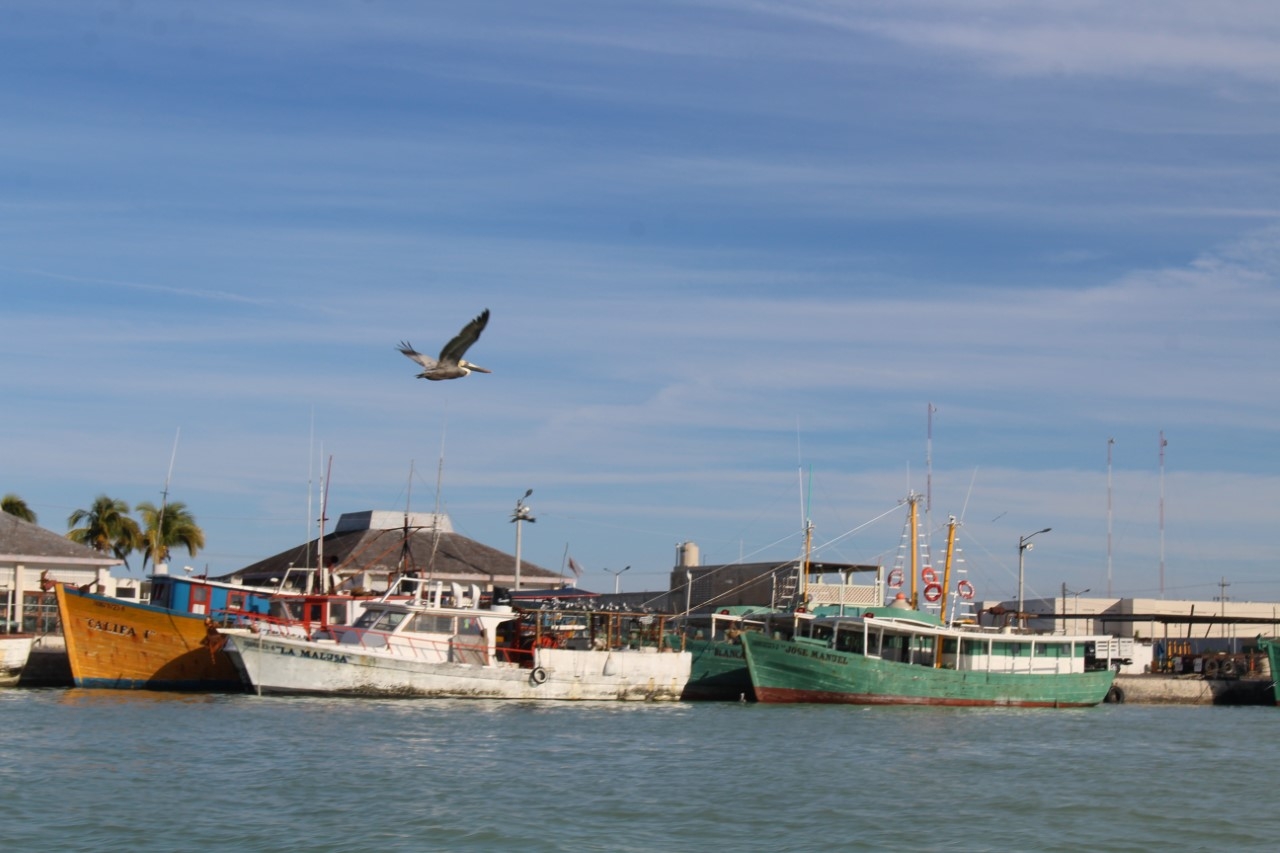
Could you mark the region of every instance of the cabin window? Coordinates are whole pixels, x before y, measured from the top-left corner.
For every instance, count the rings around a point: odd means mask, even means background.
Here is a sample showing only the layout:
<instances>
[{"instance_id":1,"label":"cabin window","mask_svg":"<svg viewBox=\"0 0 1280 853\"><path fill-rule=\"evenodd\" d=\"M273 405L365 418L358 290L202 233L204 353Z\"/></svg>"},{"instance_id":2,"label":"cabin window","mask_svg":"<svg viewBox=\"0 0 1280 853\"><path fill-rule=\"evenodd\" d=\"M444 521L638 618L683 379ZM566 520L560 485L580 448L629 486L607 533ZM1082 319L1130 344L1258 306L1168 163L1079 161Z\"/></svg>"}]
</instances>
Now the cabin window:
<instances>
[{"instance_id":1,"label":"cabin window","mask_svg":"<svg viewBox=\"0 0 1280 853\"><path fill-rule=\"evenodd\" d=\"M364 629L372 629L389 632L394 631L407 614L396 611L385 611L372 610L364 612L358 621L356 627Z\"/></svg>"},{"instance_id":2,"label":"cabin window","mask_svg":"<svg viewBox=\"0 0 1280 853\"><path fill-rule=\"evenodd\" d=\"M964 639L962 648L965 655L985 655L987 650L987 645L984 641L973 639Z\"/></svg>"},{"instance_id":3,"label":"cabin window","mask_svg":"<svg viewBox=\"0 0 1280 853\"><path fill-rule=\"evenodd\" d=\"M474 635L480 635L483 630L481 621L473 617L462 617L458 619L457 634Z\"/></svg>"},{"instance_id":4,"label":"cabin window","mask_svg":"<svg viewBox=\"0 0 1280 853\"><path fill-rule=\"evenodd\" d=\"M1063 657L1068 657L1069 653L1063 644L1053 643L1044 643L1037 646L1037 656L1054 658Z\"/></svg>"},{"instance_id":5,"label":"cabin window","mask_svg":"<svg viewBox=\"0 0 1280 853\"><path fill-rule=\"evenodd\" d=\"M329 621L334 624L341 625L347 623L348 615L347 602L339 600L332 600L330 603L330 614Z\"/></svg>"},{"instance_id":6,"label":"cabin window","mask_svg":"<svg viewBox=\"0 0 1280 853\"><path fill-rule=\"evenodd\" d=\"M227 606L229 610L236 611L240 611L244 610L247 597L245 592L229 592Z\"/></svg>"},{"instance_id":7,"label":"cabin window","mask_svg":"<svg viewBox=\"0 0 1280 853\"><path fill-rule=\"evenodd\" d=\"M409 628L410 631L425 633L441 633L450 634L454 633L454 617L429 614L416 614Z\"/></svg>"},{"instance_id":8,"label":"cabin window","mask_svg":"<svg viewBox=\"0 0 1280 853\"><path fill-rule=\"evenodd\" d=\"M885 660L896 661L906 661L907 642L908 638L901 636L888 636L882 642L881 655Z\"/></svg>"},{"instance_id":9,"label":"cabin window","mask_svg":"<svg viewBox=\"0 0 1280 853\"><path fill-rule=\"evenodd\" d=\"M841 651L856 654L862 654L864 651L864 634L860 631L850 631L837 634L836 648Z\"/></svg>"}]
</instances>

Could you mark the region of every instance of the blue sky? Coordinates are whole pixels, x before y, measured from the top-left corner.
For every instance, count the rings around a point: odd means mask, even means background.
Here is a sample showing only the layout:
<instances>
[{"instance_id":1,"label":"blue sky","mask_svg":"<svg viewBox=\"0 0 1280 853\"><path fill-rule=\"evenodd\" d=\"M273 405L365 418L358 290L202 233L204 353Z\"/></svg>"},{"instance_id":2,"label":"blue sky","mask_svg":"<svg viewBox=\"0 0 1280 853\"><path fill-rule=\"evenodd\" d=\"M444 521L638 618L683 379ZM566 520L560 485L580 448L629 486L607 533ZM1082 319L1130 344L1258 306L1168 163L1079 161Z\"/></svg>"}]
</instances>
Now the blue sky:
<instances>
[{"instance_id":1,"label":"blue sky","mask_svg":"<svg viewBox=\"0 0 1280 853\"><path fill-rule=\"evenodd\" d=\"M1018 537L1049 526L1027 561L1027 596L1109 586L1116 594L1157 597L1163 553L1165 598L1238 599L1280 600L1280 550L1272 510L1280 501L1280 93L1280 7L1262 3L728 2L406 4L387 2L10 2L0 12L0 401L0 491L21 494L52 530L101 492L129 501L183 500L207 532L207 549L174 560L222 574L294 545L313 533L322 466L332 456L329 511L444 507L460 533L512 552L511 510L527 488L536 520L523 534L524 558L557 570L568 553L587 570L582 585L608 590L621 567L623 590L664 588L680 541L696 541L707 563L797 556L806 499L821 558L894 564L909 490L929 494L933 526L956 514L969 574L984 599L1016 595ZM431 353L486 306L493 319L470 355L494 374L427 384L394 348L402 338Z\"/></svg>"}]
</instances>

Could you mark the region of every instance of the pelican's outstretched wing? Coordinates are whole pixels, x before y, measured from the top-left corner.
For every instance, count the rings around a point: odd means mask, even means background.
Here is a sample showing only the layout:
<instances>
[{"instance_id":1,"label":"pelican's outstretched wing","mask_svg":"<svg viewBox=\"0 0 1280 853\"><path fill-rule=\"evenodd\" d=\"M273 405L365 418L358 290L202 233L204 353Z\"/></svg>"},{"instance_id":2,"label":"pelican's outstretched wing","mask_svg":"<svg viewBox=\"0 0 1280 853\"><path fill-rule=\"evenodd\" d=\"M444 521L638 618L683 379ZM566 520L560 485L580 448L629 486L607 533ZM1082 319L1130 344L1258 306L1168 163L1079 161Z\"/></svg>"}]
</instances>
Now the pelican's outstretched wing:
<instances>
[{"instance_id":1,"label":"pelican's outstretched wing","mask_svg":"<svg viewBox=\"0 0 1280 853\"><path fill-rule=\"evenodd\" d=\"M415 350L408 342L402 341L398 347L399 351L409 358L420 364L424 369L429 370L437 366L437 361Z\"/></svg>"},{"instance_id":2,"label":"pelican's outstretched wing","mask_svg":"<svg viewBox=\"0 0 1280 853\"><path fill-rule=\"evenodd\" d=\"M490 315L489 309L485 309L469 323L451 340L441 350L438 361L443 364L458 363L471 345L475 343L486 326Z\"/></svg>"}]
</instances>

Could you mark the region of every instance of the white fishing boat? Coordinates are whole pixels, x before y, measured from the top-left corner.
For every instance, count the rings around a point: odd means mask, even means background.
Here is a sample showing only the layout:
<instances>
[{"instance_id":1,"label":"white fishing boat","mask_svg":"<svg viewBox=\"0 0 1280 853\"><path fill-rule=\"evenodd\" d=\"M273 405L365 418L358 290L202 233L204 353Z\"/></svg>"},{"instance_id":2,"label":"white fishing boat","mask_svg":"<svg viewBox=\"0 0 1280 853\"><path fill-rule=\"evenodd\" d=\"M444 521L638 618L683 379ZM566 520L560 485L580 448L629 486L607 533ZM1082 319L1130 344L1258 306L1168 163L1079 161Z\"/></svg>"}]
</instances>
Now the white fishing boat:
<instances>
[{"instance_id":1,"label":"white fishing boat","mask_svg":"<svg viewBox=\"0 0 1280 853\"><path fill-rule=\"evenodd\" d=\"M0 686L12 686L17 684L27 661L34 641L34 634L0 634Z\"/></svg>"},{"instance_id":2,"label":"white fishing boat","mask_svg":"<svg viewBox=\"0 0 1280 853\"><path fill-rule=\"evenodd\" d=\"M662 616L581 610L515 610L497 594L498 603L483 607L481 590L475 584L465 590L455 583L448 594L438 582L426 591L415 579L404 578L384 597L367 603L363 615L351 627L332 627L305 637L283 635L267 620L247 628L223 629L226 652L254 692L271 693L458 698L583 700L678 700L690 675L691 653L667 647ZM412 587L413 595L393 601L392 593Z\"/></svg>"}]
</instances>

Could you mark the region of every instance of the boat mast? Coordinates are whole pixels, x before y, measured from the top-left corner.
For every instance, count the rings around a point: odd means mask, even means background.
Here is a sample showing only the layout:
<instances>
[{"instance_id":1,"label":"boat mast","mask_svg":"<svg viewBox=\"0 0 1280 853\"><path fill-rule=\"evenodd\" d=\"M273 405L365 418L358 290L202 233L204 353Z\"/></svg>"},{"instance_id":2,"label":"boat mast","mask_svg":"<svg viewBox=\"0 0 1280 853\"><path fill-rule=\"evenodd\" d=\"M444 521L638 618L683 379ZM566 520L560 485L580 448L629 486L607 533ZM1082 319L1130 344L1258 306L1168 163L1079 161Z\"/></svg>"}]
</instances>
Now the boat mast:
<instances>
[{"instance_id":1,"label":"boat mast","mask_svg":"<svg viewBox=\"0 0 1280 853\"><path fill-rule=\"evenodd\" d=\"M317 572L308 574L307 586L309 594L313 576L319 574L320 579L320 594L327 594L331 591L332 583L328 570L324 562L324 540L327 521L327 496L332 464L332 456L330 456L321 487L320 515L318 521L319 528L317 542Z\"/></svg>"},{"instance_id":2,"label":"boat mast","mask_svg":"<svg viewBox=\"0 0 1280 853\"><path fill-rule=\"evenodd\" d=\"M944 560L944 569L942 585L943 592L940 617L943 624L948 625L948 604L951 600L950 590L956 531L957 522L955 516L950 516L948 522L947 541ZM940 664L940 655L937 659Z\"/></svg>"},{"instance_id":3,"label":"boat mast","mask_svg":"<svg viewBox=\"0 0 1280 853\"><path fill-rule=\"evenodd\" d=\"M1108 438L1107 445L1107 597L1112 596L1112 542L1113 520L1112 489L1112 449L1115 443L1115 438Z\"/></svg>"},{"instance_id":4,"label":"boat mast","mask_svg":"<svg viewBox=\"0 0 1280 853\"><path fill-rule=\"evenodd\" d=\"M928 408L926 456L926 483L925 506L925 535L927 542L927 550L931 558L931 536L932 532L931 517L932 451L932 414L938 410L930 401Z\"/></svg>"},{"instance_id":5,"label":"boat mast","mask_svg":"<svg viewBox=\"0 0 1280 853\"><path fill-rule=\"evenodd\" d=\"M1163 600L1164 594L1165 566L1164 508L1164 470L1165 448L1168 443L1164 436L1162 429L1159 434L1159 485L1160 489L1159 506L1159 585L1160 595Z\"/></svg>"},{"instance_id":6,"label":"boat mast","mask_svg":"<svg viewBox=\"0 0 1280 853\"><path fill-rule=\"evenodd\" d=\"M171 454L171 458L162 495L162 501L159 509L154 537L152 544L152 555L153 571L157 571L159 562L162 557L167 560L167 556L164 552L164 547L161 541L164 535L163 525L172 473L175 463L180 433L180 426L175 431L175 439Z\"/></svg>"},{"instance_id":7,"label":"boat mast","mask_svg":"<svg viewBox=\"0 0 1280 853\"><path fill-rule=\"evenodd\" d=\"M918 609L919 602L918 591L918 577L920 569L919 556L918 518L919 514L918 507L920 500L920 496L912 492L908 497L909 509L910 547L910 575L911 579L910 590L910 604L913 609Z\"/></svg>"},{"instance_id":8,"label":"boat mast","mask_svg":"<svg viewBox=\"0 0 1280 853\"><path fill-rule=\"evenodd\" d=\"M805 534L803 558L799 582L799 606L807 607L808 597L807 590L811 561L813 525L809 512L812 483L812 469L809 471L809 491L805 494L804 501L803 521Z\"/></svg>"}]
</instances>

